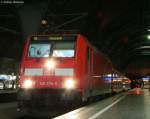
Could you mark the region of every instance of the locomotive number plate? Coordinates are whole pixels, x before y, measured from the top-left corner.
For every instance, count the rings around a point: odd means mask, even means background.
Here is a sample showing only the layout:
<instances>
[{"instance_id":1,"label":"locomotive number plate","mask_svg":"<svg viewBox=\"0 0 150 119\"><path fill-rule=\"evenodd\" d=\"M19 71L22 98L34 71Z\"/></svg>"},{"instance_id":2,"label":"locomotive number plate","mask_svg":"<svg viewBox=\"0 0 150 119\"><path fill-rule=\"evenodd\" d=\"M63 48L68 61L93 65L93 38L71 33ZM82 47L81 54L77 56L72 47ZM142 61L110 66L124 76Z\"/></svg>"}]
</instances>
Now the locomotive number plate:
<instances>
[{"instance_id":1,"label":"locomotive number plate","mask_svg":"<svg viewBox=\"0 0 150 119\"><path fill-rule=\"evenodd\" d=\"M45 82L39 82L39 85L44 86L57 86L59 84L56 82L52 82L49 81Z\"/></svg>"}]
</instances>

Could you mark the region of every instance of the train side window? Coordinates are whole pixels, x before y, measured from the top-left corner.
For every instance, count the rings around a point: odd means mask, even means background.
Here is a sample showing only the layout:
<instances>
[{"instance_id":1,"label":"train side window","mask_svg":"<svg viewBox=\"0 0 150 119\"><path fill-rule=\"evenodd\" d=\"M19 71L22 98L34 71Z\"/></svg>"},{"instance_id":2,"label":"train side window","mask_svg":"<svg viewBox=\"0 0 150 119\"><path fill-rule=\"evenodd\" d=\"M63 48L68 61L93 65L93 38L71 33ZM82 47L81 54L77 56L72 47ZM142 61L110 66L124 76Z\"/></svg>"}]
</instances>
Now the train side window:
<instances>
[{"instance_id":1,"label":"train side window","mask_svg":"<svg viewBox=\"0 0 150 119\"><path fill-rule=\"evenodd\" d=\"M88 62L90 58L90 48L88 46L86 53L86 58Z\"/></svg>"}]
</instances>

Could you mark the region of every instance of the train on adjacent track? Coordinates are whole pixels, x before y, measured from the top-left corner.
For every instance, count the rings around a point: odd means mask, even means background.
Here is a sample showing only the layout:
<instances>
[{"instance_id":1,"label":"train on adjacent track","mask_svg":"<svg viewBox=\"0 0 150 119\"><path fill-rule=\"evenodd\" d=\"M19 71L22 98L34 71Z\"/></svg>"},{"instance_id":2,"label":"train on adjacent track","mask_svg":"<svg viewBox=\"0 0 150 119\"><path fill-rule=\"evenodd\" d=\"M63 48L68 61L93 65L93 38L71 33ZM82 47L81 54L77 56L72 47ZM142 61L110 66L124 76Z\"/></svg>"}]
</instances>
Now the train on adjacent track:
<instances>
[{"instance_id":1,"label":"train on adjacent track","mask_svg":"<svg viewBox=\"0 0 150 119\"><path fill-rule=\"evenodd\" d=\"M110 94L114 92L119 92L130 88L129 83L129 79L124 76L116 70L114 68L110 60L106 57L89 43L86 37L80 34L64 33L57 33L53 34L33 35L26 40L23 53L22 60L20 64L19 82L18 101L18 108L21 110L30 110L46 109L52 105L52 104L56 104L62 102L69 102L75 100L85 102L91 97L99 95Z\"/></svg>"}]
</instances>

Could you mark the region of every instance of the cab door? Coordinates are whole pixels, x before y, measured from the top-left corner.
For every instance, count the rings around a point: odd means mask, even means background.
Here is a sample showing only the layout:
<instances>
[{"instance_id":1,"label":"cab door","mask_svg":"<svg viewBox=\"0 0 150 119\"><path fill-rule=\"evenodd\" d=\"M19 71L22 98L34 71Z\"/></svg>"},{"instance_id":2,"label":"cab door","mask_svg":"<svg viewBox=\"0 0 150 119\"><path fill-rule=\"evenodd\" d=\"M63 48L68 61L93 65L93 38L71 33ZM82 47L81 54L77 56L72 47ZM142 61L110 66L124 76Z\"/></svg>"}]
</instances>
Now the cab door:
<instances>
[{"instance_id":1,"label":"cab door","mask_svg":"<svg viewBox=\"0 0 150 119\"><path fill-rule=\"evenodd\" d=\"M85 80L86 86L86 92L88 97L90 97L92 94L91 95L92 91L92 49L91 48L87 46L86 51L86 82Z\"/></svg>"}]
</instances>

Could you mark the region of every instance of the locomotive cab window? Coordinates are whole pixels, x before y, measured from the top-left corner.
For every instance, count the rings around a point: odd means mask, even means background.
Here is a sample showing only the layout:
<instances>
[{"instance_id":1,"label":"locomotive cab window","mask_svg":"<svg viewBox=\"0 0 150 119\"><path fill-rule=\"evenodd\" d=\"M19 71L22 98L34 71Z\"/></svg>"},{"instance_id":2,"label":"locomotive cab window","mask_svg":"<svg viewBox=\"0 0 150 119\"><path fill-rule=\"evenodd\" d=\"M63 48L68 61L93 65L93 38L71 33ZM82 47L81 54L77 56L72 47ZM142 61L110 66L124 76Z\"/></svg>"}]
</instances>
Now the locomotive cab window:
<instances>
[{"instance_id":1,"label":"locomotive cab window","mask_svg":"<svg viewBox=\"0 0 150 119\"><path fill-rule=\"evenodd\" d=\"M34 40L31 40L29 47L28 53L28 57L35 58L49 57L53 56L51 57L74 57L75 55L75 40L53 40L43 39L45 40L41 39L37 40L33 39Z\"/></svg>"},{"instance_id":2,"label":"locomotive cab window","mask_svg":"<svg viewBox=\"0 0 150 119\"><path fill-rule=\"evenodd\" d=\"M75 42L73 41L65 41L63 42L58 42L54 43L53 47L53 51L52 56L55 57L74 57L75 53Z\"/></svg>"},{"instance_id":3,"label":"locomotive cab window","mask_svg":"<svg viewBox=\"0 0 150 119\"><path fill-rule=\"evenodd\" d=\"M49 44L31 44L29 48L29 57L49 57L50 53L51 45Z\"/></svg>"}]
</instances>

